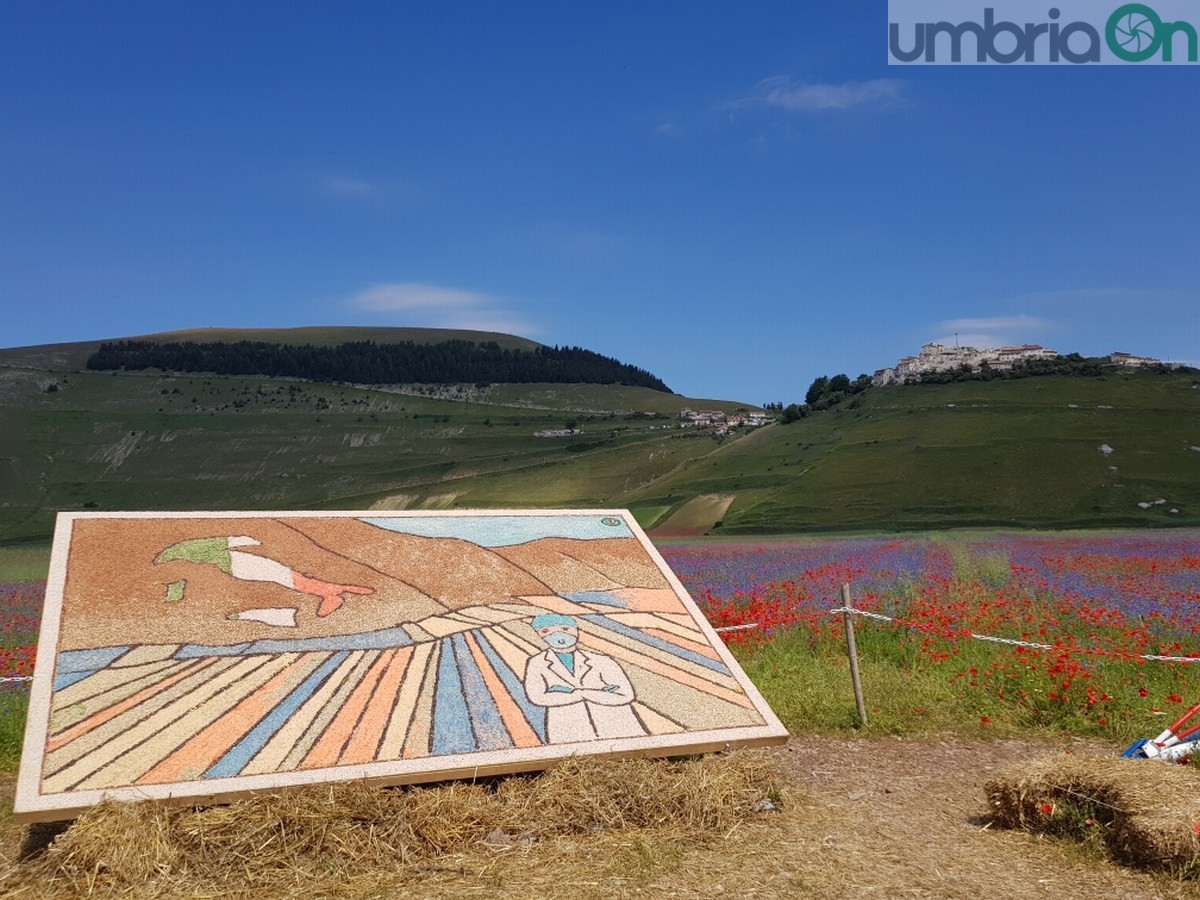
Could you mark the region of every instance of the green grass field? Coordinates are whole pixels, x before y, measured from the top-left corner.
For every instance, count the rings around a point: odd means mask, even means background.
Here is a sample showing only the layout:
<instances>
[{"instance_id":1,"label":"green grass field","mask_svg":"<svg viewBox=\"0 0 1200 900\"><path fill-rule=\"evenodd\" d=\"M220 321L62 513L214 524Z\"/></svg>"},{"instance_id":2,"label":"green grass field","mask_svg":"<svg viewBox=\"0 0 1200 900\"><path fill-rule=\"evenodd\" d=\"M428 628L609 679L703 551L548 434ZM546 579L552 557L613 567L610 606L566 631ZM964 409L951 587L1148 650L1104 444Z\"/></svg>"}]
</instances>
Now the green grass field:
<instances>
[{"instance_id":1,"label":"green grass field","mask_svg":"<svg viewBox=\"0 0 1200 900\"><path fill-rule=\"evenodd\" d=\"M48 539L57 510L528 507L627 507L649 526L744 534L990 527L1074 528L1200 525L1200 391L1192 374L1119 372L1099 378L1064 377L872 389L827 412L723 438L678 426L679 408L749 408L735 401L697 400L636 387L585 385L408 386L405 391L255 378L81 372L58 366L55 347L0 352L0 413L0 543ZM312 340L371 336L367 333L310 328ZM704 497L732 498L727 507L709 516ZM537 431L581 428L573 437L536 437ZM14 367L38 350L47 368ZM288 330L235 334L286 339ZM397 339L407 330L383 329Z\"/></svg>"},{"instance_id":2,"label":"green grass field","mask_svg":"<svg viewBox=\"0 0 1200 900\"><path fill-rule=\"evenodd\" d=\"M0 546L0 583L35 581L45 579L49 568L50 548L49 543L32 543L24 545L15 544Z\"/></svg>"}]
</instances>

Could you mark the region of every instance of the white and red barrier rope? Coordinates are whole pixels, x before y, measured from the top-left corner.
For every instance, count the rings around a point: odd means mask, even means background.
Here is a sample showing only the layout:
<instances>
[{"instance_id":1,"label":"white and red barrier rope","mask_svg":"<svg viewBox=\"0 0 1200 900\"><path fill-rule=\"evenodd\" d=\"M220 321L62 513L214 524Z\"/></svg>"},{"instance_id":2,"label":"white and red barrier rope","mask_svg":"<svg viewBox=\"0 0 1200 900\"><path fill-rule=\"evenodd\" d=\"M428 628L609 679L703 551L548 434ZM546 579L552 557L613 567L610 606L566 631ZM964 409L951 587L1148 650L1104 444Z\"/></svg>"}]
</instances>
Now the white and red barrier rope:
<instances>
[{"instance_id":1,"label":"white and red barrier rope","mask_svg":"<svg viewBox=\"0 0 1200 900\"><path fill-rule=\"evenodd\" d=\"M1175 656L1155 654L1134 654L1057 644L1049 644L987 635L964 631L948 637L965 637L995 643L1032 649L1084 654L1131 660L1136 659L1161 662L1200 663L1200 655L1190 656ZM909 622L902 619L851 607L840 606L829 610L830 615L845 613L900 625L915 630L927 632L933 629L927 626ZM714 628L718 634L760 628L762 623L752 622L737 625ZM802 621L803 616L781 621L779 624Z\"/></svg>"}]
</instances>

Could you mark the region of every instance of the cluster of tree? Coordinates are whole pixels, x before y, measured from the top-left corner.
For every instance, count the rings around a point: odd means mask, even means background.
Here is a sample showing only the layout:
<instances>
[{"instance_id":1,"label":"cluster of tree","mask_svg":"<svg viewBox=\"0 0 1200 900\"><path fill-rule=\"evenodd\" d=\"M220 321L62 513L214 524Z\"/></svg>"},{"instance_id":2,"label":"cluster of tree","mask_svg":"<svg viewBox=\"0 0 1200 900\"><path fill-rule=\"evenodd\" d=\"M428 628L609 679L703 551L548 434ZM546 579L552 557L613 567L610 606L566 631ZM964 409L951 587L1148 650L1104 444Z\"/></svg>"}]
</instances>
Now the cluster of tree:
<instances>
[{"instance_id":1,"label":"cluster of tree","mask_svg":"<svg viewBox=\"0 0 1200 900\"><path fill-rule=\"evenodd\" d=\"M847 397L860 393L871 386L871 376L862 373L852 382L846 374L839 374L831 377L820 376L814 380L806 393L805 402L814 412L829 408Z\"/></svg>"},{"instance_id":2,"label":"cluster of tree","mask_svg":"<svg viewBox=\"0 0 1200 900\"><path fill-rule=\"evenodd\" d=\"M852 381L845 373L832 376L819 376L813 381L805 395L805 402L801 404L792 403L782 408L783 423L791 423L816 412L827 410L849 397L859 394L871 386L871 376L862 373Z\"/></svg>"},{"instance_id":3,"label":"cluster of tree","mask_svg":"<svg viewBox=\"0 0 1200 900\"><path fill-rule=\"evenodd\" d=\"M940 372L922 373L919 384L940 384L956 382L1014 379L1052 375L1091 377L1103 374L1108 362L1100 358L1084 357L1076 352L1047 359L1032 359L1019 361L1007 369L994 369L985 362L976 370L965 364L957 369Z\"/></svg>"},{"instance_id":4,"label":"cluster of tree","mask_svg":"<svg viewBox=\"0 0 1200 900\"><path fill-rule=\"evenodd\" d=\"M348 382L364 384L412 383L445 384L473 382L482 386L491 383L580 383L640 386L671 393L662 381L645 370L578 347L540 347L530 350L501 348L497 343L454 340L434 344L351 342L335 346L292 345L261 342L158 343L147 341L105 342L87 361L88 370L143 370L151 368L167 371L302 378L322 382Z\"/></svg>"}]
</instances>

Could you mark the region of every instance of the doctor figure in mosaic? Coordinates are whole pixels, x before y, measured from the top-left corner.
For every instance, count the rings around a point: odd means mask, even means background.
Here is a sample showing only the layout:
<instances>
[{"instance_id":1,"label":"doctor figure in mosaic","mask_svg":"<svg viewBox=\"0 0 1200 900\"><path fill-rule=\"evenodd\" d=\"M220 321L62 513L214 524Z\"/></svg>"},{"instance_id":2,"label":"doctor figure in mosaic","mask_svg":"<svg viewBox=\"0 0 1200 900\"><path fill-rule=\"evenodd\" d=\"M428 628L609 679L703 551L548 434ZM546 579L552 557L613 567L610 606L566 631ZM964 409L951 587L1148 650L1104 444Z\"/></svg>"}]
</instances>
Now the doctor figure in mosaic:
<instances>
[{"instance_id":1,"label":"doctor figure in mosaic","mask_svg":"<svg viewBox=\"0 0 1200 900\"><path fill-rule=\"evenodd\" d=\"M527 663L524 681L525 690L531 702L547 708L546 730L548 743L563 743L642 736L648 733L632 705L635 699L633 687L620 665L609 656L578 647L578 625L573 617L547 612L533 619L531 626L548 648L543 653L532 656Z\"/></svg>"}]
</instances>

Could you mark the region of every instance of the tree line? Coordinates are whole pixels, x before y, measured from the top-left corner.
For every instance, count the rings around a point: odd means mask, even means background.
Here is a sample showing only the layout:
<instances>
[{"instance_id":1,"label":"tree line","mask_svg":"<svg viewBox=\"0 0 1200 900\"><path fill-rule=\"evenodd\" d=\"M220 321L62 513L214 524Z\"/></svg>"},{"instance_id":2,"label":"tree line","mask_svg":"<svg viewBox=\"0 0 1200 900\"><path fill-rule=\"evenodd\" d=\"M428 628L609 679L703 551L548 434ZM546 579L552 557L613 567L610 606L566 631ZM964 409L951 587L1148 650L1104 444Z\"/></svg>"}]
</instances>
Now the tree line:
<instances>
[{"instance_id":1,"label":"tree line","mask_svg":"<svg viewBox=\"0 0 1200 900\"><path fill-rule=\"evenodd\" d=\"M164 343L125 340L105 343L87 359L87 369L104 371L157 369L175 372L200 372L229 375L301 378L319 382L347 382L363 384L416 383L439 384L468 383L577 383L639 386L670 393L668 386L648 371L579 347L538 347L531 350L502 348L495 342L446 341L434 344L353 342L332 346L282 344L257 341Z\"/></svg>"}]
</instances>

